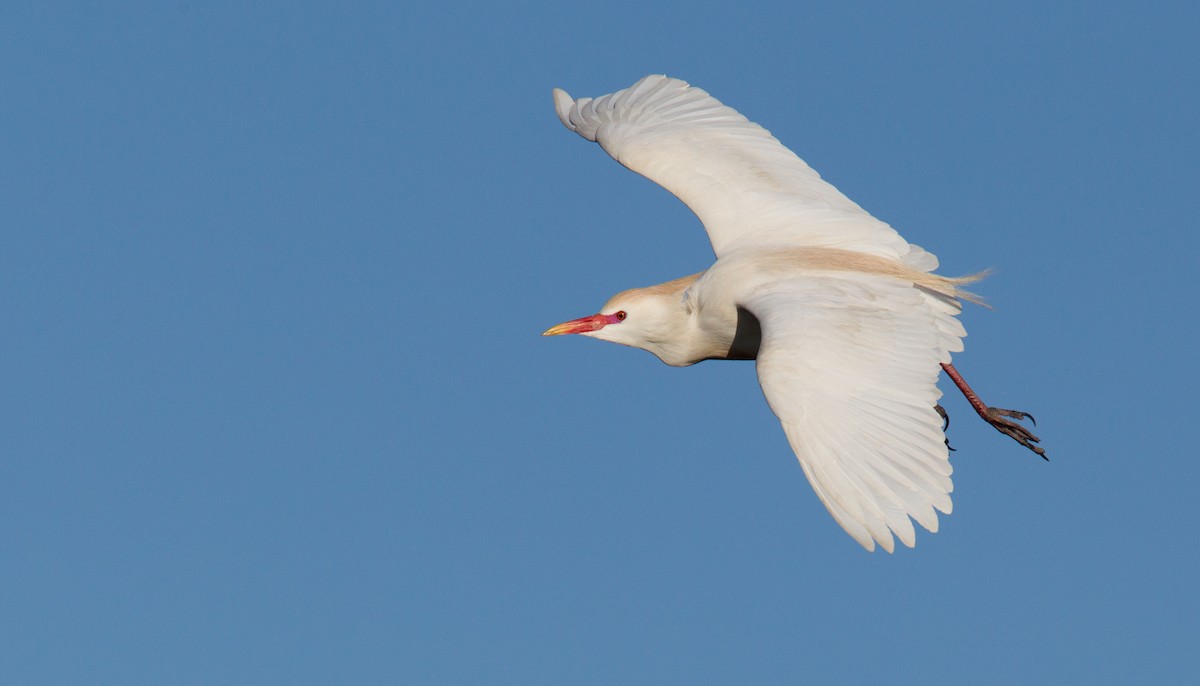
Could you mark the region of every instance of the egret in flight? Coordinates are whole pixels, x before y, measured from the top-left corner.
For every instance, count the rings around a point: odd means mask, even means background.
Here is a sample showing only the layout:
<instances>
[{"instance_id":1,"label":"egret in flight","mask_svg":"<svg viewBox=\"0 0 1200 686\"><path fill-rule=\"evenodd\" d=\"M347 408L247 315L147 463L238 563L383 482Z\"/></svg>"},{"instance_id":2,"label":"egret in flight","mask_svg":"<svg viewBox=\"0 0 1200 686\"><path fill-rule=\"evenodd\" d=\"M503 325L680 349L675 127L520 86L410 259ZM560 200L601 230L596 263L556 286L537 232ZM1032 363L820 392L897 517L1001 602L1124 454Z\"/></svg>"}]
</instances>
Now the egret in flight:
<instances>
[{"instance_id":1,"label":"egret in flight","mask_svg":"<svg viewBox=\"0 0 1200 686\"><path fill-rule=\"evenodd\" d=\"M621 164L663 186L692 209L704 225L717 259L707 271L614 295L598 313L556 325L543 335L577 334L647 350L669 365L684 366L711 359L755 359L760 386L815 492L837 522L866 549L894 550L894 536L911 548L915 543L913 519L931 532L938 531L937 511L951 513L952 474L937 379L943 369L985 421L1044 458L1036 436L1018 422L1031 417L1025 413L986 406L951 364L951 353L963 350L960 300L973 298L962 288L976 277L952 278L936 275L937 259L855 204L765 130L700 89L676 79L651 74L626 89L602 97L574 99L561 89L552 92L557 113L564 126L600 146Z\"/></svg>"}]
</instances>

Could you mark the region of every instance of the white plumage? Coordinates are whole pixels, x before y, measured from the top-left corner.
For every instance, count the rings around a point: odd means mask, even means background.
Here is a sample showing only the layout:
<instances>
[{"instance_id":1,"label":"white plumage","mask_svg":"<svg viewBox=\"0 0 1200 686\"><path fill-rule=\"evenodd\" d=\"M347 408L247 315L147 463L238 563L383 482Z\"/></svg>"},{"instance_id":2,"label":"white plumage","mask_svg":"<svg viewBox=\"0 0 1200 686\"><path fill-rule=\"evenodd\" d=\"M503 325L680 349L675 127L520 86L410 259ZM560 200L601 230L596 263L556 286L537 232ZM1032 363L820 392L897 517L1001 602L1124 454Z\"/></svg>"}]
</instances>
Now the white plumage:
<instances>
[{"instance_id":1,"label":"white plumage","mask_svg":"<svg viewBox=\"0 0 1200 686\"><path fill-rule=\"evenodd\" d=\"M906 242L894 229L863 211L763 129L699 89L665 76L647 76L629 88L600 98L575 100L556 88L553 102L565 126L602 146L615 160L667 188L696 212L707 232L718 261L706 272L656 286L621 292L594 315L552 327L546 334L576 333L649 350L671 365L688 365L702 360L756 357L760 384L814 490L839 524L865 548L893 550L893 535L910 547L916 542L911 518L933 532L939 527L936 511L951 512L951 468L937 405L940 365L962 348L963 329L956 319L960 280L935 276L936 257Z\"/></svg>"}]
</instances>

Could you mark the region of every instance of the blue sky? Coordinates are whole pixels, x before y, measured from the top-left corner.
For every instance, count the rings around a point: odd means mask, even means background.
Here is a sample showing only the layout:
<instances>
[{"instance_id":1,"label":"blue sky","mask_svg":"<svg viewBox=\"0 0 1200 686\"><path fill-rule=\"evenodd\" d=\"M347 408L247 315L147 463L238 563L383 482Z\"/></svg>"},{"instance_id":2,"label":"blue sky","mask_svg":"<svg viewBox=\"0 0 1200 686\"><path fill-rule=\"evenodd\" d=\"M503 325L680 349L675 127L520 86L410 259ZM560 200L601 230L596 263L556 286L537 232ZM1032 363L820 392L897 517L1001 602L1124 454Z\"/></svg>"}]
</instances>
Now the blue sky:
<instances>
[{"instance_id":1,"label":"blue sky","mask_svg":"<svg viewBox=\"0 0 1200 686\"><path fill-rule=\"evenodd\" d=\"M263 4L179 2L9 6L0 25L0 656L7 683L929 683L1193 683L1199 665L1195 545L1197 326L1195 295L1199 12L1192 3L739 3L688 2ZM966 310L967 348L955 362L988 403L1033 411L1052 461L1045 464L977 420L948 383L956 511L912 550L867 554L837 527L814 496L757 386L752 363L712 363L672 370L645 353L585 340L539 338L549 324L594 312L613 292L695 272L712 261L701 227L677 200L561 127L551 109L550 88L593 97L627 86L649 72L686 78L762 124L853 199L941 258L945 274L997 270L979 289L996 308Z\"/></svg>"}]
</instances>

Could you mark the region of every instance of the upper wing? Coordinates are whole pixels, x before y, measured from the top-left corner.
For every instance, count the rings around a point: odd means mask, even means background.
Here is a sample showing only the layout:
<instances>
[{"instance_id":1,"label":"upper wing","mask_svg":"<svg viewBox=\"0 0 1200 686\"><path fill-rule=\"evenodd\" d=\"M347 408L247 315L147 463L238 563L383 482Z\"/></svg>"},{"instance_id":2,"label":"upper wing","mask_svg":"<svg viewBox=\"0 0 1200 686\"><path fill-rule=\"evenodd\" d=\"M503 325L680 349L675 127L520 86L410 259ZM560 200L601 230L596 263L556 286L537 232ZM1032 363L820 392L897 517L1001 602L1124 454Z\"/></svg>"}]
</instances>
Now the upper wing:
<instances>
[{"instance_id":1,"label":"upper wing","mask_svg":"<svg viewBox=\"0 0 1200 686\"><path fill-rule=\"evenodd\" d=\"M910 247L890 226L874 218L823 179L764 129L701 90L679 80L652 74L626 89L595 99L574 99L559 88L554 90L555 107L564 125L589 140L595 141L624 166L662 185L691 208L704 224L715 252L719 257L736 246L780 244L836 247L901 259L918 268L933 269L937 262L915 246Z\"/></svg>"},{"instance_id":2,"label":"upper wing","mask_svg":"<svg viewBox=\"0 0 1200 686\"><path fill-rule=\"evenodd\" d=\"M745 298L743 306L759 318L763 334L757 365L759 380L768 403L779 419L810 483L831 514L851 536L870 551L877 541L885 550L893 551L893 534L911 548L916 540L910 517L935 533L939 524L934 509L951 512L951 469L939 415L933 409L941 394L936 385L941 363L950 361L950 352L961 351L964 331L954 316L960 310L956 300L924 291L898 279L865 273L823 272L766 283Z\"/></svg>"}]
</instances>

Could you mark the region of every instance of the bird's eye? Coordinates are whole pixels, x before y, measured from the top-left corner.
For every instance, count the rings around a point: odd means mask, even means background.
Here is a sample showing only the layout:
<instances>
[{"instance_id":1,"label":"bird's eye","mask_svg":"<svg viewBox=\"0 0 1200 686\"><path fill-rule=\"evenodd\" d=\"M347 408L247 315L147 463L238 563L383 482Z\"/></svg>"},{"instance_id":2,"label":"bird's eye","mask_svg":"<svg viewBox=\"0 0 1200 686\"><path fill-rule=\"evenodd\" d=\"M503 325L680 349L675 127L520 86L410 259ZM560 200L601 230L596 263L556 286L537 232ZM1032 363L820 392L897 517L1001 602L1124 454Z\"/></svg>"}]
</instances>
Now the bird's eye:
<instances>
[{"instance_id":1,"label":"bird's eye","mask_svg":"<svg viewBox=\"0 0 1200 686\"><path fill-rule=\"evenodd\" d=\"M622 310L615 313L616 318L621 321L625 320L627 316L626 312Z\"/></svg>"}]
</instances>

